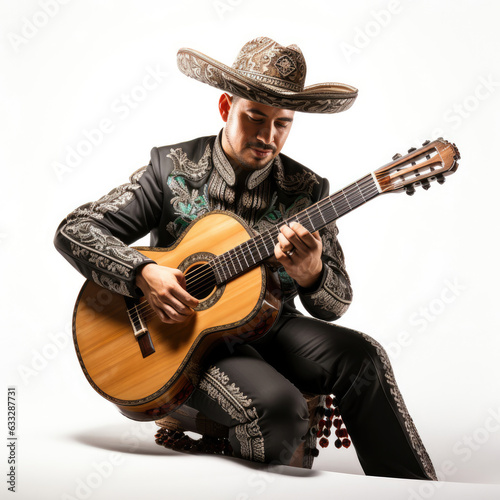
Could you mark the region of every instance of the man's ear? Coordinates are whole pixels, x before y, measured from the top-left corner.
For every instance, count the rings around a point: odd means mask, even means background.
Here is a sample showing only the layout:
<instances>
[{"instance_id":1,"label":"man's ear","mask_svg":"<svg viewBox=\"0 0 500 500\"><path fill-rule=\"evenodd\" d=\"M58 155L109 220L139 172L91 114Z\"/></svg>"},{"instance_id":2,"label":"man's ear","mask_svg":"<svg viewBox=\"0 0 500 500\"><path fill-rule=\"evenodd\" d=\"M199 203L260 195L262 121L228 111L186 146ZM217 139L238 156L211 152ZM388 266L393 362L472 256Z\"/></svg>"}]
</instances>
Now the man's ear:
<instances>
[{"instance_id":1,"label":"man's ear","mask_svg":"<svg viewBox=\"0 0 500 500\"><path fill-rule=\"evenodd\" d=\"M219 111L222 118L224 122L228 122L227 121L232 104L232 98L229 94L225 93L220 96L219 103Z\"/></svg>"}]
</instances>

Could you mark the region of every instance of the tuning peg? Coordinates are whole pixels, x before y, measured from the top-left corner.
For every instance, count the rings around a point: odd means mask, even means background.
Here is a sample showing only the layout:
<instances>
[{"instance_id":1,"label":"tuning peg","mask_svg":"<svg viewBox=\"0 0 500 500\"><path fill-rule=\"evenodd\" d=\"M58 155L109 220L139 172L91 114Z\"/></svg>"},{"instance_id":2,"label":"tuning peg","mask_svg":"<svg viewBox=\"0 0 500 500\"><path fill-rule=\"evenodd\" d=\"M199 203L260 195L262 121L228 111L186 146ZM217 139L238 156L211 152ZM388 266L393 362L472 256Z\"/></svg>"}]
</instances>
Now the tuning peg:
<instances>
[{"instance_id":1,"label":"tuning peg","mask_svg":"<svg viewBox=\"0 0 500 500\"><path fill-rule=\"evenodd\" d=\"M423 179L421 182L422 186L424 190L428 190L431 186L428 179Z\"/></svg>"},{"instance_id":2,"label":"tuning peg","mask_svg":"<svg viewBox=\"0 0 500 500\"><path fill-rule=\"evenodd\" d=\"M430 140L426 140L423 144L422 142L422 146L425 146L429 144L430 142Z\"/></svg>"},{"instance_id":3,"label":"tuning peg","mask_svg":"<svg viewBox=\"0 0 500 500\"><path fill-rule=\"evenodd\" d=\"M397 159L402 157L402 155L398 153L396 153L392 158L393 161L397 160Z\"/></svg>"},{"instance_id":4,"label":"tuning peg","mask_svg":"<svg viewBox=\"0 0 500 500\"><path fill-rule=\"evenodd\" d=\"M444 184L445 180L445 176L444 178L443 174L438 174L436 177L438 183L440 184Z\"/></svg>"},{"instance_id":5,"label":"tuning peg","mask_svg":"<svg viewBox=\"0 0 500 500\"><path fill-rule=\"evenodd\" d=\"M413 147L409 149L408 152L408 153L412 153L412 152L417 150L415 149L417 148Z\"/></svg>"},{"instance_id":6,"label":"tuning peg","mask_svg":"<svg viewBox=\"0 0 500 500\"><path fill-rule=\"evenodd\" d=\"M409 185L405 187L406 194L410 196L412 196L415 192L415 187L414 189L413 185Z\"/></svg>"}]
</instances>

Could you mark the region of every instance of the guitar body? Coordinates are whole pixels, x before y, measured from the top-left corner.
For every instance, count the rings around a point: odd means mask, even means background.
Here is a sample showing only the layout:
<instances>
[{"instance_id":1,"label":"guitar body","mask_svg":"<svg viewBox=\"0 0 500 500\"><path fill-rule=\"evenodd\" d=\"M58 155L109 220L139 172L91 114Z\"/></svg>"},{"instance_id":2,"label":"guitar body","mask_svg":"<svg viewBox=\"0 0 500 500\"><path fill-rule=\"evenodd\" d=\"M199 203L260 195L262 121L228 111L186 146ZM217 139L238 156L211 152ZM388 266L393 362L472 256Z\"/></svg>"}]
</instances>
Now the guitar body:
<instances>
[{"instance_id":1,"label":"guitar body","mask_svg":"<svg viewBox=\"0 0 500 500\"><path fill-rule=\"evenodd\" d=\"M73 334L76 351L85 376L97 392L116 405L123 414L135 420L156 420L173 411L186 401L196 386L203 371L203 360L217 344L226 343L228 347L259 338L269 330L278 317L281 305L279 287L266 265L259 265L220 286L215 286L207 292L188 321L172 325L162 323L143 298L131 308L140 312L140 325L145 327L149 349L142 349L130 315L130 300L119 294L111 292L90 281L85 283L76 302L73 319ZM166 249L139 247L139 251L161 265L186 271L192 270L253 237L252 232L242 220L230 213L212 212L192 222L173 247Z\"/></svg>"}]
</instances>

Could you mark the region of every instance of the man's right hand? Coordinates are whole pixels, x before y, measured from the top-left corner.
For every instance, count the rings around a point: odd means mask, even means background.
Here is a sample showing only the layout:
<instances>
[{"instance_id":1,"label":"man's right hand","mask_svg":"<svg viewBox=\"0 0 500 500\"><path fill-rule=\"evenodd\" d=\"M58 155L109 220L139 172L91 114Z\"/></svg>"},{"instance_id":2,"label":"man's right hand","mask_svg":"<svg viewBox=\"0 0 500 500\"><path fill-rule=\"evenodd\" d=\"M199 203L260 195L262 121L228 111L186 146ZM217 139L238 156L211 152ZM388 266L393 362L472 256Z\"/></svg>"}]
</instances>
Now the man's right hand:
<instances>
[{"instance_id":1,"label":"man's right hand","mask_svg":"<svg viewBox=\"0 0 500 500\"><path fill-rule=\"evenodd\" d=\"M162 322L171 324L185 321L194 313L193 308L197 306L199 301L187 292L186 287L185 276L180 270L166 267L151 263L140 268L137 274L136 283L143 292L145 297Z\"/></svg>"}]
</instances>

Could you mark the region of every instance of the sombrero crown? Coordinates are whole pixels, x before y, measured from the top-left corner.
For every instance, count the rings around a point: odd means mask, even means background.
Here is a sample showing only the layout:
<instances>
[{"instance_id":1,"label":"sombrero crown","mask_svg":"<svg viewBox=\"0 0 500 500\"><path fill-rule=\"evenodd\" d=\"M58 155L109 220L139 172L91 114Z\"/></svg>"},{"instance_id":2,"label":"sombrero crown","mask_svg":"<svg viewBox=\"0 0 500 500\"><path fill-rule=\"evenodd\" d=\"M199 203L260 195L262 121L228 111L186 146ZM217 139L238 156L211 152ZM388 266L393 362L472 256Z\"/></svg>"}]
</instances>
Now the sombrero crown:
<instances>
[{"instance_id":1,"label":"sombrero crown","mask_svg":"<svg viewBox=\"0 0 500 500\"><path fill-rule=\"evenodd\" d=\"M249 100L277 107L306 112L321 113L334 113L344 111L352 105L357 96L357 89L349 85L337 83L324 83L305 87L306 65L302 52L295 44L285 47L266 37L259 37L245 44L239 53L232 67L227 66L193 49L183 48L178 51L177 60L179 69L188 76L222 90Z\"/></svg>"}]
</instances>

